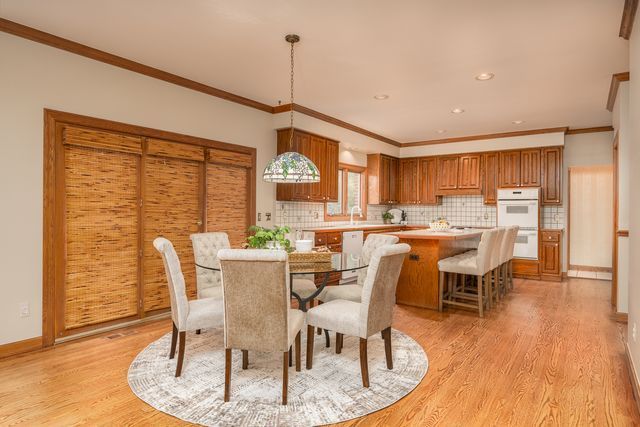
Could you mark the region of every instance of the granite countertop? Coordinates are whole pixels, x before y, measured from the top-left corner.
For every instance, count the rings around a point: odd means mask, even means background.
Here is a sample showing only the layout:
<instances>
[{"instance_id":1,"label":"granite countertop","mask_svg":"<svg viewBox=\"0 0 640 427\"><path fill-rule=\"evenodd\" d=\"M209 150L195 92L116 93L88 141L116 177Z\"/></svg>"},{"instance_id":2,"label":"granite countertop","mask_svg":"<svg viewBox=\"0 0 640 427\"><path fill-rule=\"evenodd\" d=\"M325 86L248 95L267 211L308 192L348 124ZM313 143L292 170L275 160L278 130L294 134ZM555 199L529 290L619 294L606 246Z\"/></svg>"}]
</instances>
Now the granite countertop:
<instances>
[{"instance_id":1,"label":"granite countertop","mask_svg":"<svg viewBox=\"0 0 640 427\"><path fill-rule=\"evenodd\" d=\"M418 225L390 224L359 224L351 225L347 224L347 225L330 226L316 227L311 227L301 228L301 231L312 232L334 232L354 230L359 230L378 229L382 230L386 229L411 228L423 228L425 229L429 227L425 225L420 226Z\"/></svg>"},{"instance_id":2,"label":"granite countertop","mask_svg":"<svg viewBox=\"0 0 640 427\"><path fill-rule=\"evenodd\" d=\"M454 229L447 231L432 231L428 229L424 229L420 230L410 230L390 233L402 239L408 240L409 239L438 240L460 240L480 237L484 231L480 229L468 229L462 230L458 229Z\"/></svg>"}]
</instances>

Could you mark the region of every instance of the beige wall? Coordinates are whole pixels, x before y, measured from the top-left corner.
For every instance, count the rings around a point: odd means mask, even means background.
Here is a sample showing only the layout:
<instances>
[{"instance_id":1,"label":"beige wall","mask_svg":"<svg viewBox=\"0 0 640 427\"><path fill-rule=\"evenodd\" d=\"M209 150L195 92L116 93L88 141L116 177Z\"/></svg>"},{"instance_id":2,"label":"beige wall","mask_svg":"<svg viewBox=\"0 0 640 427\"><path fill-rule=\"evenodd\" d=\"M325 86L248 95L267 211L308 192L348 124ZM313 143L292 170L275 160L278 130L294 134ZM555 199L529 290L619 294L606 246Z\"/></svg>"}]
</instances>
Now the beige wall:
<instances>
[{"instance_id":1,"label":"beige wall","mask_svg":"<svg viewBox=\"0 0 640 427\"><path fill-rule=\"evenodd\" d=\"M630 187L633 194L630 198L629 219L630 240L629 265L629 300L628 311L629 315L628 328L628 337L630 354L637 373L640 368L640 323L640 198L638 194L638 185L640 185L640 82L637 78L640 74L640 17L636 16L636 21L630 43L630 71L632 78L629 89L629 110L631 141L629 145L630 163ZM635 380L640 384L640 376Z\"/></svg>"}]
</instances>

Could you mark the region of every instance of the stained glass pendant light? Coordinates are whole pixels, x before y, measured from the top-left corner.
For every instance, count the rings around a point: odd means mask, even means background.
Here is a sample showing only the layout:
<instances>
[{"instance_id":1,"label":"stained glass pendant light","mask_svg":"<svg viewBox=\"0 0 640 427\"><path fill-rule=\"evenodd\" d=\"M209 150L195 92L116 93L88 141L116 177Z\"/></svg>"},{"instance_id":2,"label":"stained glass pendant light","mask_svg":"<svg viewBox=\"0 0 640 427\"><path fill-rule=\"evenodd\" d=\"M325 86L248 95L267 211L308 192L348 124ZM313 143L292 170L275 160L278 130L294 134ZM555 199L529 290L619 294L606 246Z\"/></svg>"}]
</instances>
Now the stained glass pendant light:
<instances>
[{"instance_id":1,"label":"stained glass pendant light","mask_svg":"<svg viewBox=\"0 0 640 427\"><path fill-rule=\"evenodd\" d=\"M308 158L302 154L297 152L286 152L277 156L268 163L263 173L263 180L267 182L286 183L309 183L320 182L320 174L316 165ZM294 131L293 124L294 108L294 44L300 41L299 35L292 34L285 36L285 40L291 45L290 103L291 107L290 114L290 136L289 147L293 147L293 137Z\"/></svg>"}]
</instances>

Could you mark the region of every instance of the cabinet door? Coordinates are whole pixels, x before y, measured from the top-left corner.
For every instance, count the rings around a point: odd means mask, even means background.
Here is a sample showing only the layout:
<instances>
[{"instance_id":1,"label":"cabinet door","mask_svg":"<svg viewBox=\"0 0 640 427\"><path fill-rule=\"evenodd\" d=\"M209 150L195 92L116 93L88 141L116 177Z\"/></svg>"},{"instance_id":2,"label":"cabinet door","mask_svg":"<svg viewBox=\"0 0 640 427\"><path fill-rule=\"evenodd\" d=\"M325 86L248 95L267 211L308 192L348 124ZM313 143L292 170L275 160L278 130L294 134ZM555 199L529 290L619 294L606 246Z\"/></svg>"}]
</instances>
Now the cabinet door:
<instances>
[{"instance_id":1,"label":"cabinet door","mask_svg":"<svg viewBox=\"0 0 640 427\"><path fill-rule=\"evenodd\" d=\"M399 203L399 159L395 158L390 158L388 179L389 195L388 203Z\"/></svg>"},{"instance_id":2,"label":"cabinet door","mask_svg":"<svg viewBox=\"0 0 640 427\"><path fill-rule=\"evenodd\" d=\"M438 157L438 190L454 190L458 188L459 159L457 156L455 157Z\"/></svg>"},{"instance_id":3,"label":"cabinet door","mask_svg":"<svg viewBox=\"0 0 640 427\"><path fill-rule=\"evenodd\" d=\"M519 187L521 184L521 157L519 151L510 151L506 152L500 152L499 157L499 187Z\"/></svg>"},{"instance_id":4,"label":"cabinet door","mask_svg":"<svg viewBox=\"0 0 640 427\"><path fill-rule=\"evenodd\" d=\"M417 203L418 197L418 159L402 159L400 162L400 204L413 204Z\"/></svg>"},{"instance_id":5,"label":"cabinet door","mask_svg":"<svg viewBox=\"0 0 640 427\"><path fill-rule=\"evenodd\" d=\"M319 171L321 177L320 182L308 184L308 189L307 200L319 202L325 202L325 192L326 182L324 178L327 176L326 165L326 139L315 136L310 136L309 141L308 152L304 154L315 164Z\"/></svg>"},{"instance_id":6,"label":"cabinet door","mask_svg":"<svg viewBox=\"0 0 640 427\"><path fill-rule=\"evenodd\" d=\"M495 205L497 202L498 169L498 153L488 153L483 155L484 178L483 185L484 204L491 204Z\"/></svg>"},{"instance_id":7,"label":"cabinet door","mask_svg":"<svg viewBox=\"0 0 640 427\"><path fill-rule=\"evenodd\" d=\"M542 205L562 204L562 187L561 183L562 175L562 147L551 147L543 149L542 154Z\"/></svg>"},{"instance_id":8,"label":"cabinet door","mask_svg":"<svg viewBox=\"0 0 640 427\"><path fill-rule=\"evenodd\" d=\"M379 192L380 196L379 200L380 204L388 204L390 201L390 184L391 158L383 156L381 156L380 162L379 185Z\"/></svg>"},{"instance_id":9,"label":"cabinet door","mask_svg":"<svg viewBox=\"0 0 640 427\"><path fill-rule=\"evenodd\" d=\"M312 158L313 156L310 135L297 132L294 132L294 138L293 151L299 152L307 157ZM311 200L311 186L316 184L287 184L292 186L292 200L307 201Z\"/></svg>"},{"instance_id":10,"label":"cabinet door","mask_svg":"<svg viewBox=\"0 0 640 427\"><path fill-rule=\"evenodd\" d=\"M560 275L560 244L558 243L547 242L543 241L541 245L542 257L541 274Z\"/></svg>"},{"instance_id":11,"label":"cabinet door","mask_svg":"<svg viewBox=\"0 0 640 427\"><path fill-rule=\"evenodd\" d=\"M426 158L420 159L419 174L419 181L418 204L425 204L429 205L438 204L439 200L438 196L436 196L437 180L437 158Z\"/></svg>"},{"instance_id":12,"label":"cabinet door","mask_svg":"<svg viewBox=\"0 0 640 427\"><path fill-rule=\"evenodd\" d=\"M338 184L339 158L339 146L338 142L326 140L325 163L324 177L322 174L320 180L325 182L325 201L330 201L337 202L339 189Z\"/></svg>"},{"instance_id":13,"label":"cabinet door","mask_svg":"<svg viewBox=\"0 0 640 427\"><path fill-rule=\"evenodd\" d=\"M541 158L540 160L541 153L539 149L535 149L533 150L525 150L521 151L521 186L526 187L539 187L541 184Z\"/></svg>"},{"instance_id":14,"label":"cabinet door","mask_svg":"<svg viewBox=\"0 0 640 427\"><path fill-rule=\"evenodd\" d=\"M459 167L460 169L458 179L458 189L480 189L481 185L480 178L480 167L481 155L464 155L459 157Z\"/></svg>"}]
</instances>

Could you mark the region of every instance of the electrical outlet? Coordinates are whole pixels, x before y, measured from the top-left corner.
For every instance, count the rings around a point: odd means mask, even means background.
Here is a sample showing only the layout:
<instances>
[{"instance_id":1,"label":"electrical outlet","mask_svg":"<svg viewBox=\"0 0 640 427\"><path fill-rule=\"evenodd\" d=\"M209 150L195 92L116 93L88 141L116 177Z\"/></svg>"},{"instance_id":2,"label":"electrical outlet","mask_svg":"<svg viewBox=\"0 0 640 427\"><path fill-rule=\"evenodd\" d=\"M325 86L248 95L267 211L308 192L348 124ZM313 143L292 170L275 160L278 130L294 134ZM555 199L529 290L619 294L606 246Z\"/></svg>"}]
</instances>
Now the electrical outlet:
<instances>
[{"instance_id":1,"label":"electrical outlet","mask_svg":"<svg viewBox=\"0 0 640 427\"><path fill-rule=\"evenodd\" d=\"M20 317L29 317L30 315L30 309L29 304L28 302L24 302L20 304Z\"/></svg>"},{"instance_id":2,"label":"electrical outlet","mask_svg":"<svg viewBox=\"0 0 640 427\"><path fill-rule=\"evenodd\" d=\"M260 211L257 216L257 221L262 221L262 214Z\"/></svg>"},{"instance_id":3,"label":"electrical outlet","mask_svg":"<svg viewBox=\"0 0 640 427\"><path fill-rule=\"evenodd\" d=\"M635 344L636 341L637 333L636 323L634 322L632 330L632 338Z\"/></svg>"},{"instance_id":4,"label":"electrical outlet","mask_svg":"<svg viewBox=\"0 0 640 427\"><path fill-rule=\"evenodd\" d=\"M266 214L265 212L266 220L267 221L271 221L271 214L272 213L268 212Z\"/></svg>"}]
</instances>

